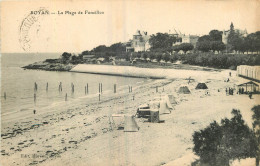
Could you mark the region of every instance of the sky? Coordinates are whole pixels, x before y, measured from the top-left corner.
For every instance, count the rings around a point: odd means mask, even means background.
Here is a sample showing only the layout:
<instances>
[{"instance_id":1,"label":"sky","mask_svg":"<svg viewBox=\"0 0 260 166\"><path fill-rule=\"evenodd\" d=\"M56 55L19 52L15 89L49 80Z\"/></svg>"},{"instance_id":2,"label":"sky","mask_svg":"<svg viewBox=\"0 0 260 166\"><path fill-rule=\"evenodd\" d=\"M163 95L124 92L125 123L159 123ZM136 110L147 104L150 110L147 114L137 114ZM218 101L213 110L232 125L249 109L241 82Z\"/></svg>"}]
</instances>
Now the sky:
<instances>
[{"instance_id":1,"label":"sky","mask_svg":"<svg viewBox=\"0 0 260 166\"><path fill-rule=\"evenodd\" d=\"M192 0L177 1L163 0L159 1L155 0L133 1L128 0L96 1L92 0L84 1L67 0L45 1L41 0L31 1L2 1L0 5L1 9L1 53L16 53L37 52L41 53L50 52L67 52L78 53L86 50L90 50L99 45L104 45L109 46L114 43L128 41L137 30L146 31L150 34L154 34L158 32L174 32L174 28L183 34L202 35L208 34L210 30L216 29L219 30L228 30L232 21L236 29L246 29L250 33L260 30L260 0L250 0L246 1L242 0L237 1L229 0L212 1ZM32 15L30 11L39 11L39 9L47 10L51 14L39 15ZM37 20L30 25L25 26L26 19L33 16L37 17ZM84 14L84 10L104 12L104 14ZM76 12L76 15L65 14L65 11ZM63 14L58 14L58 12L63 12ZM83 14L77 14L81 11Z\"/></svg>"}]
</instances>

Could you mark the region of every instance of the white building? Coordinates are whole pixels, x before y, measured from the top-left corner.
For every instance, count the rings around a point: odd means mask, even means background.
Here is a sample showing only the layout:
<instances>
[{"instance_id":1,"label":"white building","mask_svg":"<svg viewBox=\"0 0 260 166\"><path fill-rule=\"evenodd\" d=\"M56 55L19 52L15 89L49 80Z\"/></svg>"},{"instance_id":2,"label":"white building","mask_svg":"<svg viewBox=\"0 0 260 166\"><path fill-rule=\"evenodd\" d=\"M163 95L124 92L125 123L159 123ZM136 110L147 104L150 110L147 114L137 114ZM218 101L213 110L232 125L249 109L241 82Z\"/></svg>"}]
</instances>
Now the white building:
<instances>
[{"instance_id":1,"label":"white building","mask_svg":"<svg viewBox=\"0 0 260 166\"><path fill-rule=\"evenodd\" d=\"M199 36L195 35L188 35L176 33L177 34L169 34L176 37L176 42L172 44L174 45L172 46L178 45L184 43L189 43L193 45L195 48L196 46L196 44L199 38Z\"/></svg>"},{"instance_id":2,"label":"white building","mask_svg":"<svg viewBox=\"0 0 260 166\"><path fill-rule=\"evenodd\" d=\"M137 31L133 36L133 39L128 42L127 41L126 48L126 52L143 52L149 50L151 46L150 47L149 40L150 36L149 36L146 31L145 33L144 31L142 32L138 30Z\"/></svg>"}]
</instances>

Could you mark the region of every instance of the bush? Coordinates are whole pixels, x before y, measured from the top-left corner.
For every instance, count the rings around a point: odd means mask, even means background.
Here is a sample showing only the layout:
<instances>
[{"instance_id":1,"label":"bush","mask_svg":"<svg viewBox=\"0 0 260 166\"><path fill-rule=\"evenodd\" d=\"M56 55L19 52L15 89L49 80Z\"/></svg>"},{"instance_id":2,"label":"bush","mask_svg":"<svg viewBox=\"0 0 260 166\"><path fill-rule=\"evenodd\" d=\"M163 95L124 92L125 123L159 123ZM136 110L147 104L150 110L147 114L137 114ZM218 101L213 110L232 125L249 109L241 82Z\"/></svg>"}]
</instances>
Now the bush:
<instances>
[{"instance_id":1,"label":"bush","mask_svg":"<svg viewBox=\"0 0 260 166\"><path fill-rule=\"evenodd\" d=\"M209 125L209 126L202 130L198 131L193 134L193 138L194 146L193 150L200 158L200 163L217 166L228 166L230 160L239 159L250 157L255 157L257 149L256 146L257 144L252 130L245 124L241 114L239 110L232 109L234 110L232 112L233 116L230 120L226 118L221 120L221 124L219 124L215 121Z\"/></svg>"},{"instance_id":2,"label":"bush","mask_svg":"<svg viewBox=\"0 0 260 166\"><path fill-rule=\"evenodd\" d=\"M260 154L260 105L256 105L258 106L254 106L252 109L253 113L252 120L253 118L253 125L255 136L257 143L258 147L256 157L256 166L259 166Z\"/></svg>"}]
</instances>

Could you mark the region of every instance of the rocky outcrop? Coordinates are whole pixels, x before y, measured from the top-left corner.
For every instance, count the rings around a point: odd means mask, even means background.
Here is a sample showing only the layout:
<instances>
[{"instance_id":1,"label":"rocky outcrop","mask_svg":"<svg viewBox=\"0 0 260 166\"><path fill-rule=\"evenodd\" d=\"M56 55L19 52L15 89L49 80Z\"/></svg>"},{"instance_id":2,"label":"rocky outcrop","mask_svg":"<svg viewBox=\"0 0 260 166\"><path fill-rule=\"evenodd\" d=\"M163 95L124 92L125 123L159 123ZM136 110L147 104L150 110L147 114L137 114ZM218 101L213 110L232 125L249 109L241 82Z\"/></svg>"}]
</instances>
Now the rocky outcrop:
<instances>
[{"instance_id":1,"label":"rocky outcrop","mask_svg":"<svg viewBox=\"0 0 260 166\"><path fill-rule=\"evenodd\" d=\"M69 71L76 65L70 64L64 64L57 62L54 61L52 62L51 63L46 60L47 61L36 62L23 67L21 68L28 69L42 70L51 71Z\"/></svg>"}]
</instances>

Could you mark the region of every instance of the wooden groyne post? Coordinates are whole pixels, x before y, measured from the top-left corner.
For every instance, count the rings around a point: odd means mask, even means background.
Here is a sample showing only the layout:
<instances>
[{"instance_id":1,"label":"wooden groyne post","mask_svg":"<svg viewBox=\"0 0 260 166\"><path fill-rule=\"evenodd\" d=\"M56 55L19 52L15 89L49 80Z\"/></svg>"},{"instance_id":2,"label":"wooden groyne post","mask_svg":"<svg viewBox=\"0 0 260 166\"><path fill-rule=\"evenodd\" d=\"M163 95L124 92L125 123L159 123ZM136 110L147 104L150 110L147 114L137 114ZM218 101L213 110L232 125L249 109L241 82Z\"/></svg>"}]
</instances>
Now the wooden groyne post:
<instances>
[{"instance_id":1,"label":"wooden groyne post","mask_svg":"<svg viewBox=\"0 0 260 166\"><path fill-rule=\"evenodd\" d=\"M100 102L101 97L100 93L99 96L99 100Z\"/></svg>"},{"instance_id":2,"label":"wooden groyne post","mask_svg":"<svg viewBox=\"0 0 260 166\"><path fill-rule=\"evenodd\" d=\"M116 84L114 84L114 93L116 93Z\"/></svg>"},{"instance_id":3,"label":"wooden groyne post","mask_svg":"<svg viewBox=\"0 0 260 166\"><path fill-rule=\"evenodd\" d=\"M72 93L74 93L74 85L75 84L71 83Z\"/></svg>"},{"instance_id":4,"label":"wooden groyne post","mask_svg":"<svg viewBox=\"0 0 260 166\"><path fill-rule=\"evenodd\" d=\"M85 96L86 94L86 85L85 87Z\"/></svg>"},{"instance_id":5,"label":"wooden groyne post","mask_svg":"<svg viewBox=\"0 0 260 166\"><path fill-rule=\"evenodd\" d=\"M156 86L156 93L158 93L158 86Z\"/></svg>"},{"instance_id":6,"label":"wooden groyne post","mask_svg":"<svg viewBox=\"0 0 260 166\"><path fill-rule=\"evenodd\" d=\"M132 86L129 86L129 93L132 92Z\"/></svg>"},{"instance_id":7,"label":"wooden groyne post","mask_svg":"<svg viewBox=\"0 0 260 166\"><path fill-rule=\"evenodd\" d=\"M37 91L38 87L37 88L37 83L35 81L34 86L34 91Z\"/></svg>"},{"instance_id":8,"label":"wooden groyne post","mask_svg":"<svg viewBox=\"0 0 260 166\"><path fill-rule=\"evenodd\" d=\"M46 87L46 91L48 91L48 83L47 81Z\"/></svg>"},{"instance_id":9,"label":"wooden groyne post","mask_svg":"<svg viewBox=\"0 0 260 166\"><path fill-rule=\"evenodd\" d=\"M62 89L62 82L60 82L59 86L59 90L61 93Z\"/></svg>"},{"instance_id":10,"label":"wooden groyne post","mask_svg":"<svg viewBox=\"0 0 260 166\"><path fill-rule=\"evenodd\" d=\"M6 92L4 92L4 97L5 101L6 99L7 95L6 97Z\"/></svg>"},{"instance_id":11,"label":"wooden groyne post","mask_svg":"<svg viewBox=\"0 0 260 166\"><path fill-rule=\"evenodd\" d=\"M36 94L34 92L34 103L36 103Z\"/></svg>"},{"instance_id":12,"label":"wooden groyne post","mask_svg":"<svg viewBox=\"0 0 260 166\"><path fill-rule=\"evenodd\" d=\"M88 88L88 82L87 85L87 95L89 93Z\"/></svg>"},{"instance_id":13,"label":"wooden groyne post","mask_svg":"<svg viewBox=\"0 0 260 166\"><path fill-rule=\"evenodd\" d=\"M100 84L101 86L101 95L102 93L102 83Z\"/></svg>"},{"instance_id":14,"label":"wooden groyne post","mask_svg":"<svg viewBox=\"0 0 260 166\"><path fill-rule=\"evenodd\" d=\"M65 101L67 101L67 92L65 96Z\"/></svg>"}]
</instances>

